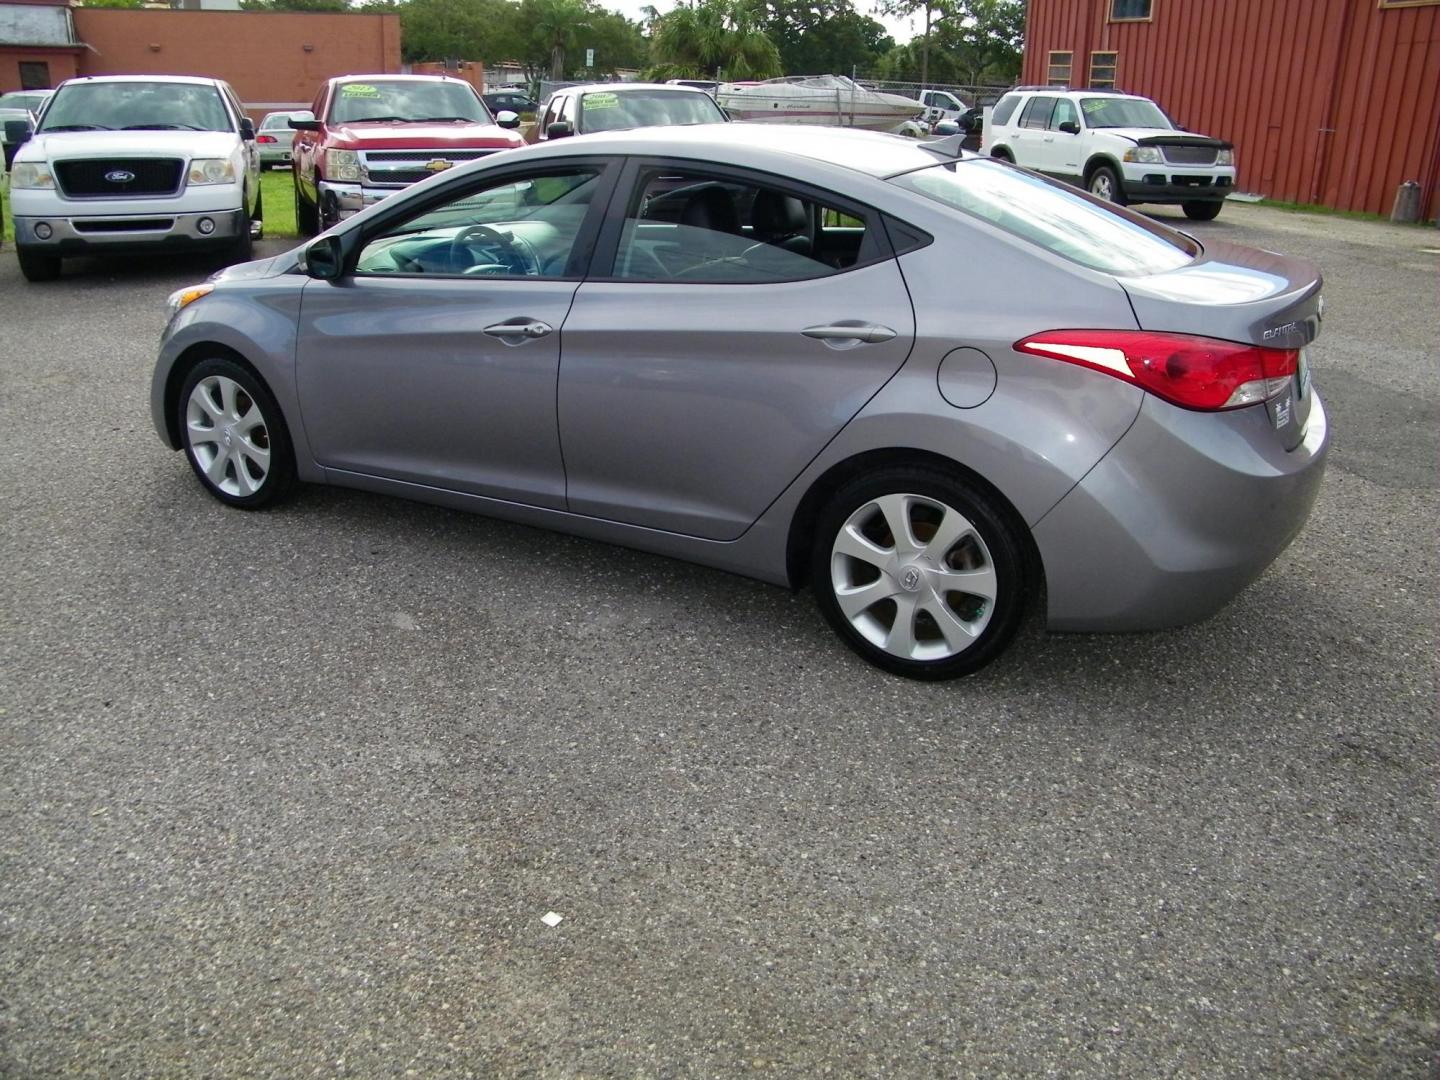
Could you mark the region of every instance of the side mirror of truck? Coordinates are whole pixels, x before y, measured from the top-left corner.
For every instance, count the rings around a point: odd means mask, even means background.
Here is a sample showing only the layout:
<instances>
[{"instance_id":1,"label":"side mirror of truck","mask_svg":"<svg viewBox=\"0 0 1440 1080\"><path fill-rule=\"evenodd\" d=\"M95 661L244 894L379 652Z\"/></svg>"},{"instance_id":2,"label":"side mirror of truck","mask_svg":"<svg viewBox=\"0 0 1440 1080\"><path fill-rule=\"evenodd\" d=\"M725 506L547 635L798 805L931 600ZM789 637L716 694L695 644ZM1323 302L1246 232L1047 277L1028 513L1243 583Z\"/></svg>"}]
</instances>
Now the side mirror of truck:
<instances>
[{"instance_id":1,"label":"side mirror of truck","mask_svg":"<svg viewBox=\"0 0 1440 1080\"><path fill-rule=\"evenodd\" d=\"M1065 133L1072 134L1079 134L1080 130L1078 122L1074 121L1063 121L1058 126L1058 130Z\"/></svg>"},{"instance_id":2,"label":"side mirror of truck","mask_svg":"<svg viewBox=\"0 0 1440 1080\"><path fill-rule=\"evenodd\" d=\"M255 138L255 128L253 120L248 117L242 117L240 121L240 133L243 140L250 141Z\"/></svg>"},{"instance_id":3,"label":"side mirror of truck","mask_svg":"<svg viewBox=\"0 0 1440 1080\"><path fill-rule=\"evenodd\" d=\"M547 139L556 139L570 136L574 134L573 124L568 121L557 121L547 125L546 134Z\"/></svg>"},{"instance_id":4,"label":"side mirror of truck","mask_svg":"<svg viewBox=\"0 0 1440 1080\"><path fill-rule=\"evenodd\" d=\"M28 141L33 132L30 120L9 120L4 123L4 141L14 146L18 146Z\"/></svg>"},{"instance_id":5,"label":"side mirror of truck","mask_svg":"<svg viewBox=\"0 0 1440 1080\"><path fill-rule=\"evenodd\" d=\"M496 122L499 127L507 129L515 129L519 127L520 119L518 114L509 110L502 110L496 114Z\"/></svg>"},{"instance_id":6,"label":"side mirror of truck","mask_svg":"<svg viewBox=\"0 0 1440 1080\"><path fill-rule=\"evenodd\" d=\"M319 131L321 126L312 112L304 111L291 116L288 123L292 129L302 131Z\"/></svg>"}]
</instances>

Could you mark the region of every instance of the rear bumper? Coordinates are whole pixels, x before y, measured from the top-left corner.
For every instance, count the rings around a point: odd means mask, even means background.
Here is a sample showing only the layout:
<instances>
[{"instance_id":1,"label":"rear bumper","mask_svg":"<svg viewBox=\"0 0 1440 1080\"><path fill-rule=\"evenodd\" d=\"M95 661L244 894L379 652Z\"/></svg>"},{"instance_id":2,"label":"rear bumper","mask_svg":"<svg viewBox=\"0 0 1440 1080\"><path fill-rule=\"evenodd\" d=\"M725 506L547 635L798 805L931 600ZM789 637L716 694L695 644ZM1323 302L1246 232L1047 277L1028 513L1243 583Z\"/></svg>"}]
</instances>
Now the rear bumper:
<instances>
[{"instance_id":1,"label":"rear bumper","mask_svg":"<svg viewBox=\"0 0 1440 1080\"><path fill-rule=\"evenodd\" d=\"M76 255L88 252L110 252L163 249L200 250L234 244L244 226L244 215L238 210L178 214L159 211L148 215L54 216L14 217L16 246L46 254Z\"/></svg>"},{"instance_id":2,"label":"rear bumper","mask_svg":"<svg viewBox=\"0 0 1440 1080\"><path fill-rule=\"evenodd\" d=\"M1142 631L1181 625L1211 616L1264 571L1282 553L1308 519L1322 479L1329 440L1327 416L1317 395L1313 401L1303 442L1288 453L1281 446L1266 409L1258 406L1223 414L1191 413L1148 396L1133 427L1098 465L1037 524L1034 533L1046 572L1049 627L1061 631Z\"/></svg>"}]
</instances>

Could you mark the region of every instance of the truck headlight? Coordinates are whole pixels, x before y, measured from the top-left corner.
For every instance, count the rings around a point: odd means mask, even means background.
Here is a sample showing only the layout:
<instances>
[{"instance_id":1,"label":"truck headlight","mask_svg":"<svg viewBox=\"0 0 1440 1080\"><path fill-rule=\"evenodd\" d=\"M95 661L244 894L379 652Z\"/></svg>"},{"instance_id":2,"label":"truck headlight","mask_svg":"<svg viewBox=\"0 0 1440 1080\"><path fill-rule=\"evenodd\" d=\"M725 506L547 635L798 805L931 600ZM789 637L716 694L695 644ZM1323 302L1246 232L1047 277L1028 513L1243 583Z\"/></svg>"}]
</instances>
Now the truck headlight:
<instances>
[{"instance_id":1,"label":"truck headlight","mask_svg":"<svg viewBox=\"0 0 1440 1080\"><path fill-rule=\"evenodd\" d=\"M1231 149L1222 149L1217 152L1216 164L1222 166L1234 166L1234 151Z\"/></svg>"},{"instance_id":2,"label":"truck headlight","mask_svg":"<svg viewBox=\"0 0 1440 1080\"><path fill-rule=\"evenodd\" d=\"M1152 146L1138 146L1125 151L1123 159L1127 162L1155 164L1162 163L1163 159L1159 149Z\"/></svg>"},{"instance_id":3,"label":"truck headlight","mask_svg":"<svg viewBox=\"0 0 1440 1080\"><path fill-rule=\"evenodd\" d=\"M359 155L356 151L333 149L328 149L325 154L325 178L334 181L360 182L361 178L361 167Z\"/></svg>"},{"instance_id":4,"label":"truck headlight","mask_svg":"<svg viewBox=\"0 0 1440 1080\"><path fill-rule=\"evenodd\" d=\"M12 188L37 189L54 189L55 181L47 162L16 162L11 166L10 183Z\"/></svg>"},{"instance_id":5,"label":"truck headlight","mask_svg":"<svg viewBox=\"0 0 1440 1080\"><path fill-rule=\"evenodd\" d=\"M192 185L210 185L235 182L236 175L234 165L229 159L213 158L209 159L193 159L190 164L188 182Z\"/></svg>"}]
</instances>

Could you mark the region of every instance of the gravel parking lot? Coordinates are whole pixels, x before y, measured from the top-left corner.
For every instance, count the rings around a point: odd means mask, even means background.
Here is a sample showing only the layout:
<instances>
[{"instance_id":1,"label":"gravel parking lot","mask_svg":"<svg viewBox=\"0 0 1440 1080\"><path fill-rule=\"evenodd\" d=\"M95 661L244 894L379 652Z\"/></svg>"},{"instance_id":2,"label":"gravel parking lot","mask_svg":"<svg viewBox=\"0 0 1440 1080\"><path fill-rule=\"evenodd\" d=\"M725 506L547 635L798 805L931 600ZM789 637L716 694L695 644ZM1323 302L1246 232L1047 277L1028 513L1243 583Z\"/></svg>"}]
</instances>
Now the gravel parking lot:
<instances>
[{"instance_id":1,"label":"gravel parking lot","mask_svg":"<svg viewBox=\"0 0 1440 1080\"><path fill-rule=\"evenodd\" d=\"M241 514L216 504L149 427L148 382L166 293L214 268L177 260L77 264L54 286L27 286L8 247L0 256L0 672L0 1076L1172 1076L1417 1077L1431 1075L1436 1044L1435 803L1439 232L1235 205L1198 232L1315 258L1328 276L1325 331L1311 358L1336 434L1324 489L1308 529L1260 581L1205 625L1147 636L1048 636L1035 629L981 676L944 686L908 683L864 666L824 626L809 597L650 556L358 493L308 488L273 513Z\"/></svg>"}]
</instances>

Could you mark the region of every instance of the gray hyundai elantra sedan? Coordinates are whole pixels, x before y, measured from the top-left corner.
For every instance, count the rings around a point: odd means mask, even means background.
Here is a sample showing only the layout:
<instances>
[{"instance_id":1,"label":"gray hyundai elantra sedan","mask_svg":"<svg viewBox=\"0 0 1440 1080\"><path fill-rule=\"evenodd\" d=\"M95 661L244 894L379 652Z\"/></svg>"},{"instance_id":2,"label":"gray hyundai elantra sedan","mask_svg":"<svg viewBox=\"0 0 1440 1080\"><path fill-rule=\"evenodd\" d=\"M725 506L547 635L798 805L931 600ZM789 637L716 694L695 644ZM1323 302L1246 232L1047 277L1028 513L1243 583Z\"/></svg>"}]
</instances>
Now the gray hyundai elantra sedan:
<instances>
[{"instance_id":1,"label":"gray hyundai elantra sedan","mask_svg":"<svg viewBox=\"0 0 1440 1080\"><path fill-rule=\"evenodd\" d=\"M153 423L214 496L239 509L267 506L299 481L335 484L444 505L694 561L793 588L810 585L824 616L853 650L888 671L929 680L968 674L1003 651L1029 605L1043 596L1048 626L1063 631L1130 631L1173 626L1209 616L1267 567L1307 520L1328 450L1326 413L1310 382L1305 351L1321 326L1321 277L1305 261L1190 236L1027 171L938 144L841 129L719 125L599 135L500 153L431 178L344 221L300 250L229 269L173 296L152 386Z\"/></svg>"}]
</instances>

